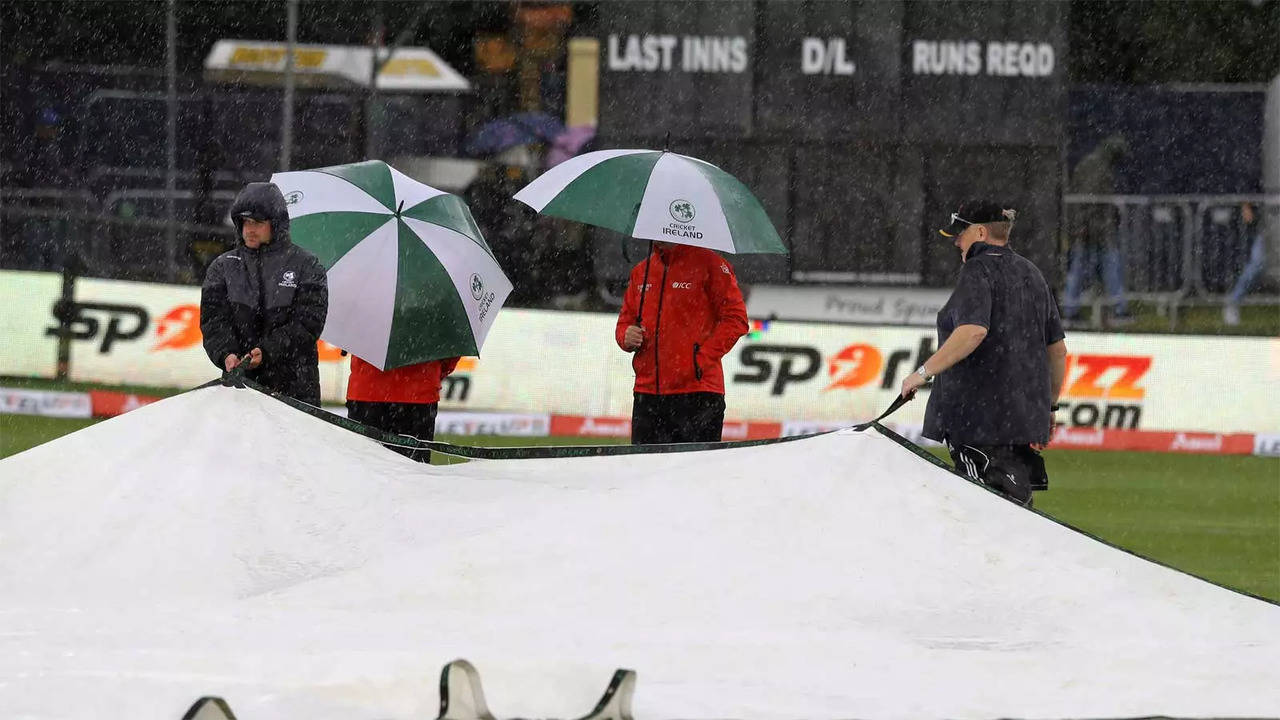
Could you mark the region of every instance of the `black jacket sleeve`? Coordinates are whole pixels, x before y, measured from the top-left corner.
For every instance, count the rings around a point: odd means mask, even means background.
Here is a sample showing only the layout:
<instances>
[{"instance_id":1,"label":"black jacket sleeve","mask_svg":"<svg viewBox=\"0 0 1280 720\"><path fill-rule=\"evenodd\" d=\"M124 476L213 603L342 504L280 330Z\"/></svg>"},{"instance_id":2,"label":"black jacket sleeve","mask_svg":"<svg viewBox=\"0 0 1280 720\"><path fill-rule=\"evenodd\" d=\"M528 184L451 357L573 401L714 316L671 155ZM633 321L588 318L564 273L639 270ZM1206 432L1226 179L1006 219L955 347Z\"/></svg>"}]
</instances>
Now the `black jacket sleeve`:
<instances>
[{"instance_id":1,"label":"black jacket sleeve","mask_svg":"<svg viewBox=\"0 0 1280 720\"><path fill-rule=\"evenodd\" d=\"M289 320L273 329L260 343L263 354L263 362L266 366L281 358L291 358L308 345L316 345L326 321L328 301L327 278L326 272L317 259L308 253L306 262L298 280L298 288L294 295L290 309Z\"/></svg>"},{"instance_id":2,"label":"black jacket sleeve","mask_svg":"<svg viewBox=\"0 0 1280 720\"><path fill-rule=\"evenodd\" d=\"M211 361L220 370L224 370L224 361L227 355L244 351L234 347L235 341L231 306L228 297L224 267L226 263L215 260L208 269L201 293L200 324L204 348Z\"/></svg>"}]
</instances>

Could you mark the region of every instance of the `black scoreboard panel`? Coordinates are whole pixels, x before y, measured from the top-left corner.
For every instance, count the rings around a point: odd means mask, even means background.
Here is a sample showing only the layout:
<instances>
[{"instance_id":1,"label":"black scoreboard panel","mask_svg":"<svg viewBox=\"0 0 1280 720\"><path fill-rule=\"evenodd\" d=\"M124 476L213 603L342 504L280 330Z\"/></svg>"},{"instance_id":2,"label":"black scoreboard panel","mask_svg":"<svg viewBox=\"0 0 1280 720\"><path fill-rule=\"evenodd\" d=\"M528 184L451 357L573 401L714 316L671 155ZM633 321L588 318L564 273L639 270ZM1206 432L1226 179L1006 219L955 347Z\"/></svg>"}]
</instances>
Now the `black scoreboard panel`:
<instances>
[{"instance_id":1,"label":"black scoreboard panel","mask_svg":"<svg viewBox=\"0 0 1280 720\"><path fill-rule=\"evenodd\" d=\"M761 2L755 61L756 102L754 131L759 135L797 137L808 139L863 140L895 136L898 130L900 41L903 5L895 2Z\"/></svg>"},{"instance_id":2,"label":"black scoreboard panel","mask_svg":"<svg viewBox=\"0 0 1280 720\"><path fill-rule=\"evenodd\" d=\"M951 284L957 264L955 250L935 234L937 225L956 203L971 196L1008 201L1021 212L1014 242L1053 280L1056 264L1063 135L1066 125L1066 3L1039 0L835 2L770 0L711 2L607 2L599 4L601 147L659 147L669 131L672 150L709 160L740 178L761 201L790 252L789 257L735 257L743 282L776 281Z\"/></svg>"},{"instance_id":3,"label":"black scoreboard panel","mask_svg":"<svg viewBox=\"0 0 1280 720\"><path fill-rule=\"evenodd\" d=\"M859 2L759 2L614 2L601 4L598 34L601 44L601 125L620 134L648 137L706 135L721 137L785 137L849 141L888 140L918 143L1056 145L1063 129L1066 104L1066 4L1049 0Z\"/></svg>"},{"instance_id":4,"label":"black scoreboard panel","mask_svg":"<svg viewBox=\"0 0 1280 720\"><path fill-rule=\"evenodd\" d=\"M1064 127L1066 108L1066 26L1068 3L1006 0L1002 2L905 2L902 44L901 107L904 142L967 144L1056 145Z\"/></svg>"},{"instance_id":5,"label":"black scoreboard panel","mask_svg":"<svg viewBox=\"0 0 1280 720\"><path fill-rule=\"evenodd\" d=\"M911 203L902 191L903 187L918 195L915 164L891 145L814 145L794 149L793 179L792 276L812 282L914 282L910 258L904 266L902 244L916 245Z\"/></svg>"},{"instance_id":6,"label":"black scoreboard panel","mask_svg":"<svg viewBox=\"0 0 1280 720\"><path fill-rule=\"evenodd\" d=\"M674 137L744 137L751 132L753 99L752 64L756 10L755 2L611 2L600 5L598 36L600 44L600 125L611 133L635 137L662 139L667 131Z\"/></svg>"}]
</instances>

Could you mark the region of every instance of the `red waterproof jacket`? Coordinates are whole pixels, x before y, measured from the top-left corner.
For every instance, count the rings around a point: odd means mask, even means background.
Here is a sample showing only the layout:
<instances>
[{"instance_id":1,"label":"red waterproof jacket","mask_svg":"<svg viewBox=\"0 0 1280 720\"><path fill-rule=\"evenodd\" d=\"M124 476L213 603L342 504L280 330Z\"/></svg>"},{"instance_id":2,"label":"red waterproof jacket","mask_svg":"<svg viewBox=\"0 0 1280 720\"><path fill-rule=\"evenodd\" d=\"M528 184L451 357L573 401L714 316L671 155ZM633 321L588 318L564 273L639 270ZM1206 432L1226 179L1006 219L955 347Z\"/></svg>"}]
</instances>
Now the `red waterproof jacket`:
<instances>
[{"instance_id":1,"label":"red waterproof jacket","mask_svg":"<svg viewBox=\"0 0 1280 720\"><path fill-rule=\"evenodd\" d=\"M661 395L697 392L725 393L721 359L749 329L745 305L732 268L719 254L707 249L681 245L671 245L654 251L648 261L648 290L645 296L641 324L645 331L644 342L634 355L635 392ZM633 268L616 329L616 340L621 348L626 328L636 322L646 264L642 261Z\"/></svg>"},{"instance_id":2,"label":"red waterproof jacket","mask_svg":"<svg viewBox=\"0 0 1280 720\"><path fill-rule=\"evenodd\" d=\"M442 380L453 372L461 358L453 358L431 361L383 371L353 355L346 399L366 402L411 403L422 404L439 403Z\"/></svg>"}]
</instances>

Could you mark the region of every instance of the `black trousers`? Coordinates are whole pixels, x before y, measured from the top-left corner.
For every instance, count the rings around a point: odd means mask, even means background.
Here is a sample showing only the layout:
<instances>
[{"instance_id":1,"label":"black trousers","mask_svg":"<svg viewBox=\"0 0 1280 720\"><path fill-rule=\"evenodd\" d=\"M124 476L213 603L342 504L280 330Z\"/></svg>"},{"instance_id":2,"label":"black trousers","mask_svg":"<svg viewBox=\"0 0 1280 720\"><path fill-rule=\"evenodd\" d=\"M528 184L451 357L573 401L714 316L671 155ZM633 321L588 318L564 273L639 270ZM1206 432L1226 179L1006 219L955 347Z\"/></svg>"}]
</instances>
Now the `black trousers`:
<instances>
[{"instance_id":1,"label":"black trousers","mask_svg":"<svg viewBox=\"0 0 1280 720\"><path fill-rule=\"evenodd\" d=\"M1014 445L978 446L948 442L947 446L957 470L991 488L1013 501L1028 507L1032 506L1032 491L1047 489L1048 479L1042 455L1028 445Z\"/></svg>"},{"instance_id":2,"label":"black trousers","mask_svg":"<svg viewBox=\"0 0 1280 720\"><path fill-rule=\"evenodd\" d=\"M433 440L439 403L391 403L356 401L348 400L346 404L349 418L358 422L390 433L408 435L424 440ZM430 451L388 445L385 446L417 461L426 463L430 463Z\"/></svg>"},{"instance_id":3,"label":"black trousers","mask_svg":"<svg viewBox=\"0 0 1280 720\"><path fill-rule=\"evenodd\" d=\"M725 407L724 396L717 393L702 392L663 395L634 392L631 444L651 444L693 442L717 442L721 440Z\"/></svg>"}]
</instances>

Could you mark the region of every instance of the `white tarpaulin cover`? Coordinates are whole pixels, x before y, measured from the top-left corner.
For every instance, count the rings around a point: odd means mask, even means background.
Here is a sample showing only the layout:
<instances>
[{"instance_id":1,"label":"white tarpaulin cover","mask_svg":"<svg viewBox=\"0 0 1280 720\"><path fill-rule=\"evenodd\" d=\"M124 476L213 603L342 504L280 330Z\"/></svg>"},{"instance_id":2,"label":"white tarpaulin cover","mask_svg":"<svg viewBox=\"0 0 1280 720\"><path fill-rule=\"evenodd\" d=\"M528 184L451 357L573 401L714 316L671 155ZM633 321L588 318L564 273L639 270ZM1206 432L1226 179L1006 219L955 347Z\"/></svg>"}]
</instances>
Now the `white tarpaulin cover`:
<instances>
[{"instance_id":1,"label":"white tarpaulin cover","mask_svg":"<svg viewBox=\"0 0 1280 720\"><path fill-rule=\"evenodd\" d=\"M5 717L175 719L200 695L224 696L240 719L435 718L439 670L461 656L479 667L491 709L500 717L580 717L588 712L616 667L638 671L634 708L637 718L1061 718L1146 716L1273 716L1280 712L1280 608L1137 558L994 496L876 432L845 432L752 448L618 457L483 461L451 466L423 466L252 390L216 387L179 395L0 461L0 711Z\"/></svg>"}]
</instances>

